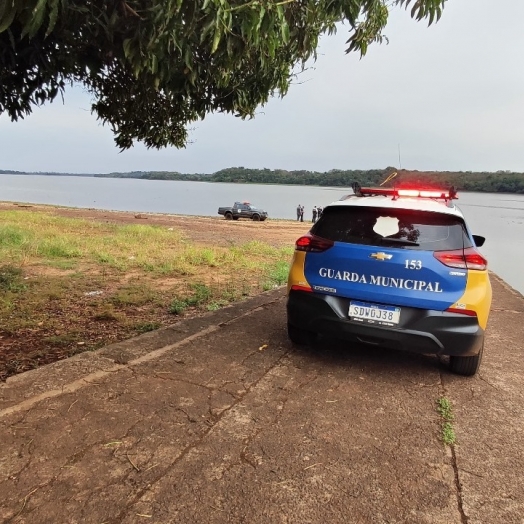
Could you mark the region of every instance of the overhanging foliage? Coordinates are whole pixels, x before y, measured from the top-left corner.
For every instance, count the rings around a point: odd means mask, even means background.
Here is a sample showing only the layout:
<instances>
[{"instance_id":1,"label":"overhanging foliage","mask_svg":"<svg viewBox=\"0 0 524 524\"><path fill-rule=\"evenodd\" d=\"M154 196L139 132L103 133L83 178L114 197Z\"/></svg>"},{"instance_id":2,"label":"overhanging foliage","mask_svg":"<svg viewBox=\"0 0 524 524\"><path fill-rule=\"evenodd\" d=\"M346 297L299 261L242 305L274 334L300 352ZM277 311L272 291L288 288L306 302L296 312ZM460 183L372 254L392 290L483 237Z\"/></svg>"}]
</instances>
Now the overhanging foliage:
<instances>
[{"instance_id":1,"label":"overhanging foliage","mask_svg":"<svg viewBox=\"0 0 524 524\"><path fill-rule=\"evenodd\" d=\"M346 22L350 28L346 52L356 51L364 55L372 42L382 42L390 7L408 7L413 18L430 22L440 19L445 0L116 0L0 0L0 115L5 112L15 121L31 113L33 107L55 99L73 82L81 82L93 96L93 110L103 122L111 125L117 146L125 150L136 140L143 141L147 147L186 146L188 124L213 112L228 112L243 118L252 117L257 107L276 94L283 96L287 93L294 71L315 55L320 35L335 32L337 23Z\"/></svg>"}]
</instances>

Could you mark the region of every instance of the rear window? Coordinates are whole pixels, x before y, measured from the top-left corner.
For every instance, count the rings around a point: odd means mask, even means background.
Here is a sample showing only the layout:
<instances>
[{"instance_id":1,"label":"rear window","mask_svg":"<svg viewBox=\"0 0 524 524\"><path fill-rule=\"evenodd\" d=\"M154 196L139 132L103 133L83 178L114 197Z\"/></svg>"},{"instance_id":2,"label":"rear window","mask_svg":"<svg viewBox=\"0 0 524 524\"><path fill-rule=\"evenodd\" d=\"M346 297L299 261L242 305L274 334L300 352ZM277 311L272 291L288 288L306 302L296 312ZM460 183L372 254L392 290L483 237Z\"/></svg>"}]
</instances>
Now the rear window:
<instances>
[{"instance_id":1,"label":"rear window","mask_svg":"<svg viewBox=\"0 0 524 524\"><path fill-rule=\"evenodd\" d=\"M410 249L436 251L460 249L473 246L467 234L463 221L458 217L452 215L428 212L398 209L358 207L333 206L325 209L320 219L311 229L312 234L326 239L347 243L395 247Z\"/></svg>"}]
</instances>

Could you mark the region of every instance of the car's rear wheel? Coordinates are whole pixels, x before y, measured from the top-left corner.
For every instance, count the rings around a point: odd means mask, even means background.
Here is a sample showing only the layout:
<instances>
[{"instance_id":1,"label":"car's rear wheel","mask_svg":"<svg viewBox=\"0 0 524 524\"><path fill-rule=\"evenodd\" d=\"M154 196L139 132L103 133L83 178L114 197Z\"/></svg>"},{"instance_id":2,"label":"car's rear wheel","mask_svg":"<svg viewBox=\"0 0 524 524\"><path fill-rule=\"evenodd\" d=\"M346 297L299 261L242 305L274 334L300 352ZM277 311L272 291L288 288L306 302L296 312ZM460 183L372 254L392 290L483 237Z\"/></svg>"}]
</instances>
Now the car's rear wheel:
<instances>
[{"instance_id":1,"label":"car's rear wheel","mask_svg":"<svg viewBox=\"0 0 524 524\"><path fill-rule=\"evenodd\" d=\"M301 329L294 326L289 323L287 324L288 336L292 343L299 345L307 345L314 341L316 337L316 334L310 331Z\"/></svg>"},{"instance_id":2,"label":"car's rear wheel","mask_svg":"<svg viewBox=\"0 0 524 524\"><path fill-rule=\"evenodd\" d=\"M476 374L480 366L482 358L484 345L483 344L478 354L474 356L450 356L450 367L451 371L457 374L468 376L472 376Z\"/></svg>"},{"instance_id":3,"label":"car's rear wheel","mask_svg":"<svg viewBox=\"0 0 524 524\"><path fill-rule=\"evenodd\" d=\"M225 214L225 218L226 220L230 220L234 217L233 216L231 212L226 212Z\"/></svg>"}]
</instances>

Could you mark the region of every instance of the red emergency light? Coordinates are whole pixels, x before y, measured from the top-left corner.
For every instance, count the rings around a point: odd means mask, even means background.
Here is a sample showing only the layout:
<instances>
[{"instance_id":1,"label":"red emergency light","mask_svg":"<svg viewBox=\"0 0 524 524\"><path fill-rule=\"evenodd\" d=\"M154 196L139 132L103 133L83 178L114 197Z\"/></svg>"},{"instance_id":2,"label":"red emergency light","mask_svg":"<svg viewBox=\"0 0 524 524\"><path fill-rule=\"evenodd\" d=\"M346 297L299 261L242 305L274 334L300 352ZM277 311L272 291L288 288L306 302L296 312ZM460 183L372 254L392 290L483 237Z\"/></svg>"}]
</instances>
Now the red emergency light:
<instances>
[{"instance_id":1,"label":"red emergency light","mask_svg":"<svg viewBox=\"0 0 524 524\"><path fill-rule=\"evenodd\" d=\"M391 196L394 198L403 197L426 198L449 200L457 199L457 192L453 186L446 190L434 189L398 188L385 188L361 187L358 183L354 183L352 186L356 196Z\"/></svg>"}]
</instances>

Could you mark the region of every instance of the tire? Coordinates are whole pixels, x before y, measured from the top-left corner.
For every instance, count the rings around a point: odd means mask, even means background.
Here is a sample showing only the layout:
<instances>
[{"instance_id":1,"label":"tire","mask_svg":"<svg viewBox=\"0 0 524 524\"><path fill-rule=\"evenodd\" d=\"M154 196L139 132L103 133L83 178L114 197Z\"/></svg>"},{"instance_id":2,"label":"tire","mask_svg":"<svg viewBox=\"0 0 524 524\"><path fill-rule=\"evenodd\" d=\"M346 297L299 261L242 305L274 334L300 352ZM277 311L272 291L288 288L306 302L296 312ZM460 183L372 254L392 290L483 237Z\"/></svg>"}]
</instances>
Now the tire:
<instances>
[{"instance_id":1,"label":"tire","mask_svg":"<svg viewBox=\"0 0 524 524\"><path fill-rule=\"evenodd\" d=\"M260 215L256 214L255 213L252 217L252 220L255 221L260 221Z\"/></svg>"},{"instance_id":2,"label":"tire","mask_svg":"<svg viewBox=\"0 0 524 524\"><path fill-rule=\"evenodd\" d=\"M484 346L483 344L478 354L474 356L450 356L450 368L452 372L460 375L467 376L471 376L475 375L478 371L480 367L481 362L483 353Z\"/></svg>"},{"instance_id":3,"label":"tire","mask_svg":"<svg viewBox=\"0 0 524 524\"><path fill-rule=\"evenodd\" d=\"M231 212L226 212L225 215L224 214L226 220L230 220L234 217L233 216Z\"/></svg>"},{"instance_id":4,"label":"tire","mask_svg":"<svg viewBox=\"0 0 524 524\"><path fill-rule=\"evenodd\" d=\"M314 333L309 331L298 328L292 325L288 322L287 326L288 336L292 343L298 345L309 345L316 337Z\"/></svg>"}]
</instances>

